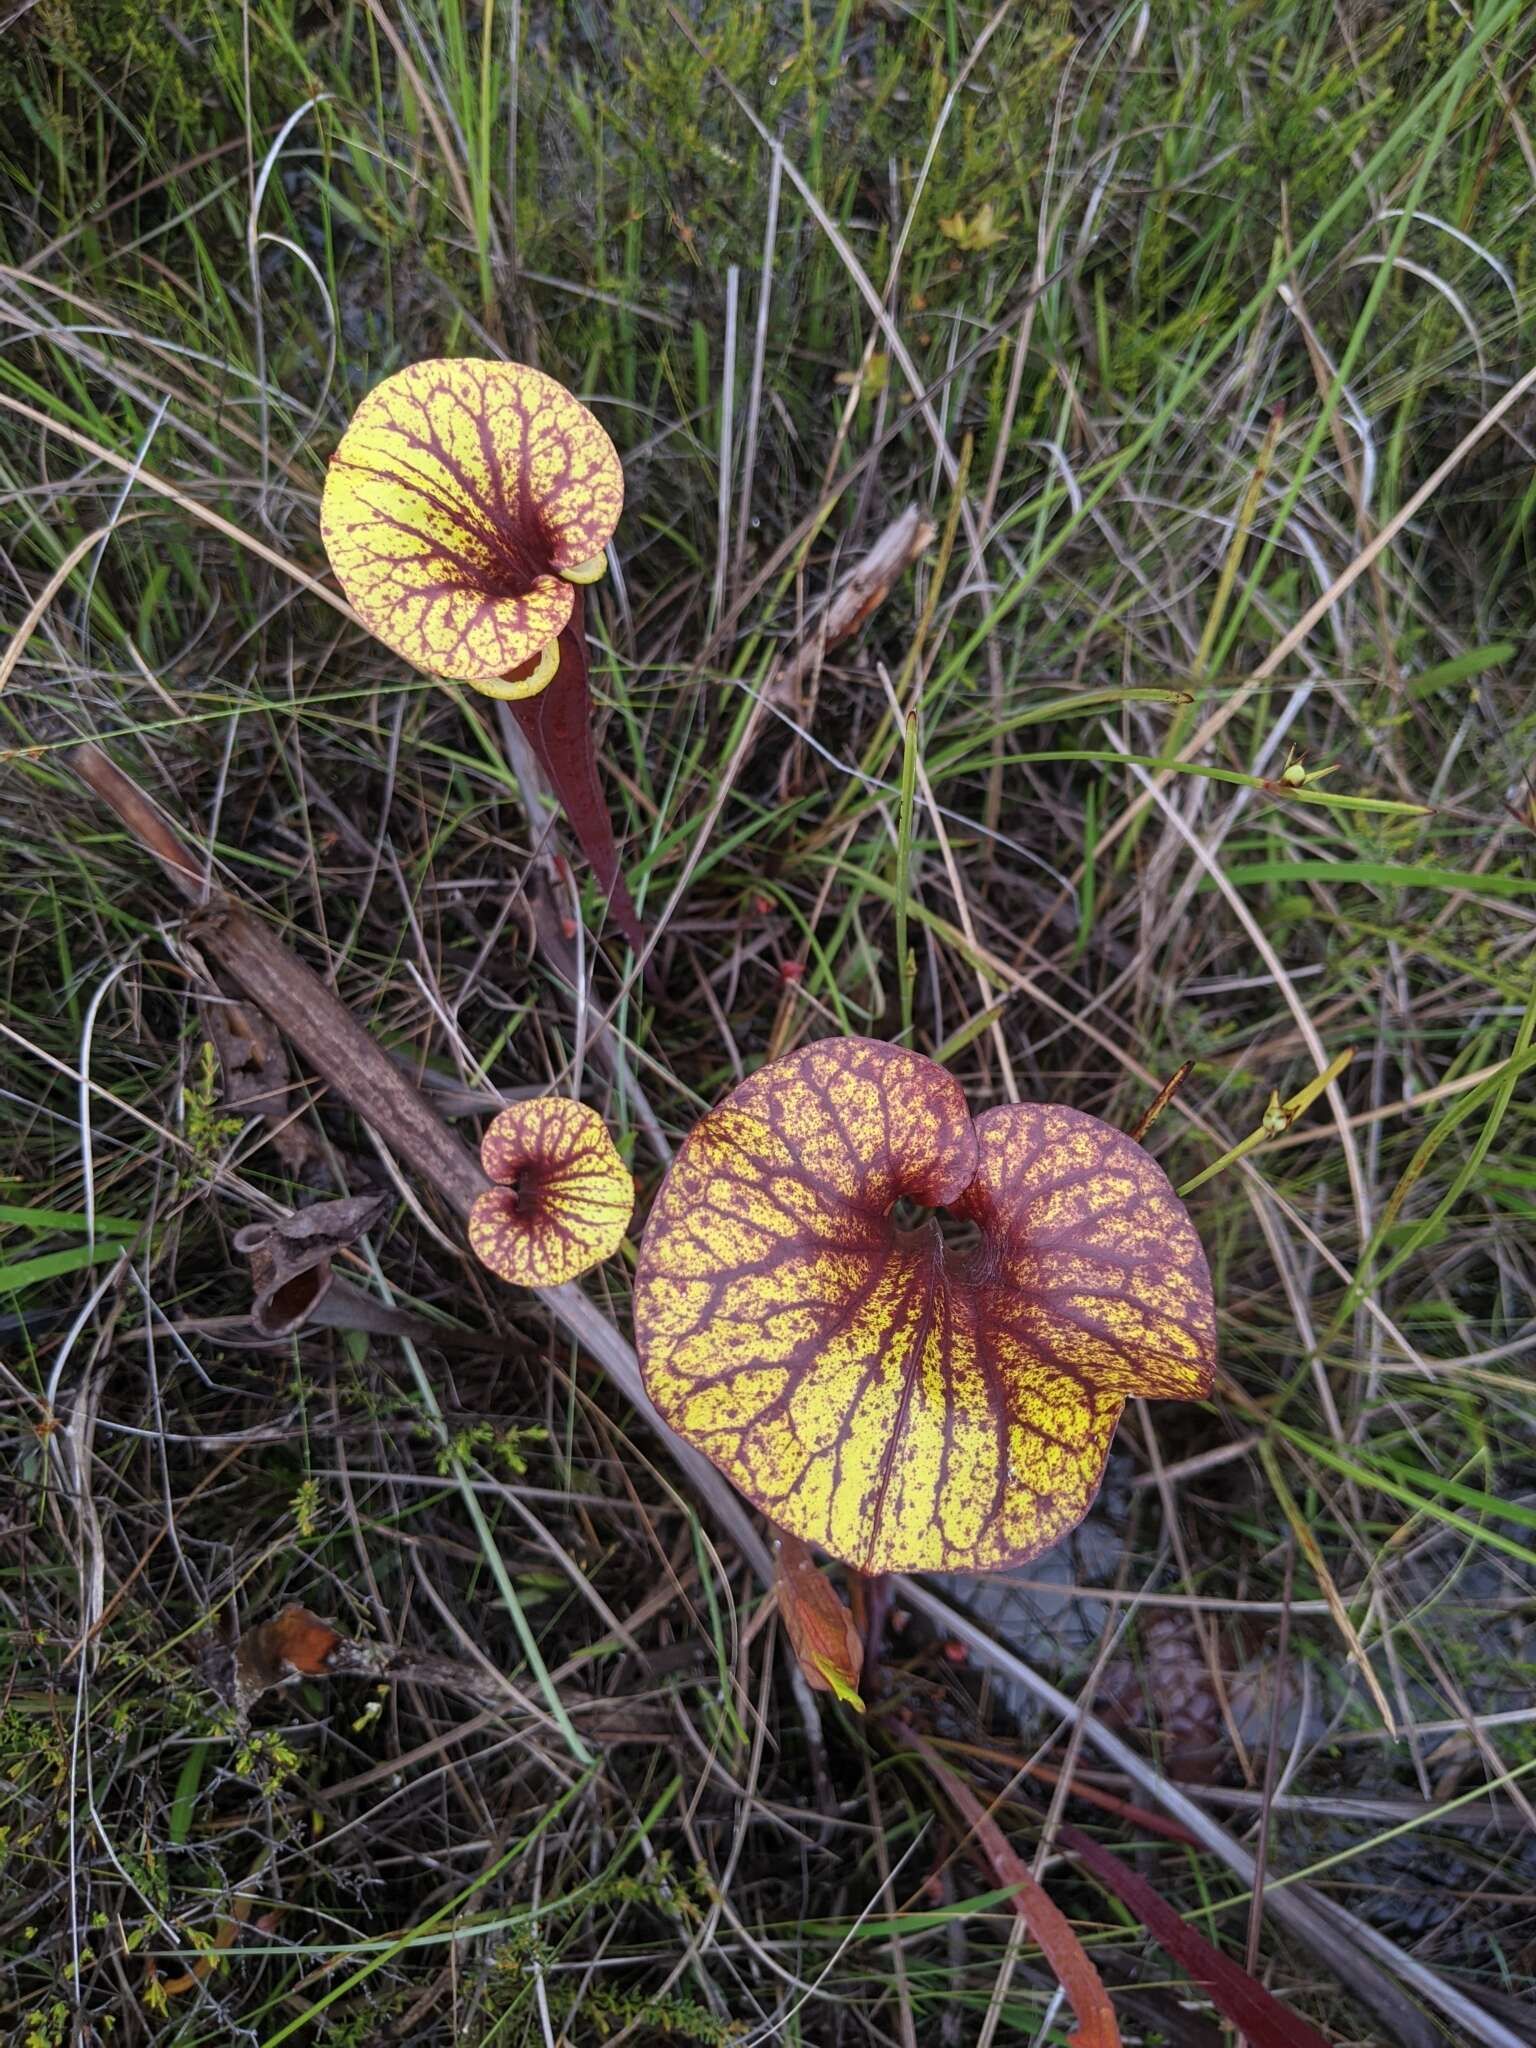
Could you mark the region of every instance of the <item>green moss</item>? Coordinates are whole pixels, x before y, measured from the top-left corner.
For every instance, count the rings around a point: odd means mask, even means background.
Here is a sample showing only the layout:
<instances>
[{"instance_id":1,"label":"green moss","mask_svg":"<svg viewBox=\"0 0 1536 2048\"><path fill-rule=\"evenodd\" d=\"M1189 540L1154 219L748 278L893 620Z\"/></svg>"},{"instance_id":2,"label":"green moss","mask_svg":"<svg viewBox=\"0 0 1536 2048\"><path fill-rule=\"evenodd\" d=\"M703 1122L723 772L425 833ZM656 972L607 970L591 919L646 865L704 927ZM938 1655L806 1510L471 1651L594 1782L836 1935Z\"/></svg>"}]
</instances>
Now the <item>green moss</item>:
<instances>
[{"instance_id":1,"label":"green moss","mask_svg":"<svg viewBox=\"0 0 1536 2048\"><path fill-rule=\"evenodd\" d=\"M0 56L0 108L23 108L40 124L49 119L77 141L84 142L103 102L128 122L150 131L162 124L174 132L207 119L199 81L199 48L208 21L208 0L38 0L5 35L10 49Z\"/></svg>"}]
</instances>

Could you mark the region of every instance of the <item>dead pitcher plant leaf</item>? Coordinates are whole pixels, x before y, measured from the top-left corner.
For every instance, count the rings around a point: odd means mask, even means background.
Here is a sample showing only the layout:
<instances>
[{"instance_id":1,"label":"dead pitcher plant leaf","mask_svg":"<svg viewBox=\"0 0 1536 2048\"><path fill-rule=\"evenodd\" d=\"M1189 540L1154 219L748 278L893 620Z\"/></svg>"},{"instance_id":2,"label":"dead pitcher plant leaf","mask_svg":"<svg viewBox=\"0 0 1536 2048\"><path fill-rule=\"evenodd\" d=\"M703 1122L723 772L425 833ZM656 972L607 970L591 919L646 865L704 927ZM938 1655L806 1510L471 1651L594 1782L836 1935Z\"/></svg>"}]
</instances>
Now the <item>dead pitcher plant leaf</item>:
<instances>
[{"instance_id":1,"label":"dead pitcher plant leaf","mask_svg":"<svg viewBox=\"0 0 1536 2048\"><path fill-rule=\"evenodd\" d=\"M249 1257L253 1287L251 1322L261 1336L273 1338L289 1335L309 1320L333 1284L332 1259L379 1225L391 1207L391 1197L381 1192L316 1203L291 1217L248 1224L234 1234L234 1248Z\"/></svg>"}]
</instances>

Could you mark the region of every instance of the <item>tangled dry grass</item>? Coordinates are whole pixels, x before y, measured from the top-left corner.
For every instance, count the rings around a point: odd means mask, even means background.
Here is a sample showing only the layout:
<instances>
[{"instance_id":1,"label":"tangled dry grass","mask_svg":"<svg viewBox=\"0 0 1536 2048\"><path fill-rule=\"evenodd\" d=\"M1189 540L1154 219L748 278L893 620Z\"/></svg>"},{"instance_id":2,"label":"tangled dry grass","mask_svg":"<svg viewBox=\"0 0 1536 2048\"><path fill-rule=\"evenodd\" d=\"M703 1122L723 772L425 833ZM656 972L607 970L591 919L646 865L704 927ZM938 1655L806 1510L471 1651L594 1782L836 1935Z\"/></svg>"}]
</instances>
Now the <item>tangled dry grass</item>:
<instances>
[{"instance_id":1,"label":"tangled dry grass","mask_svg":"<svg viewBox=\"0 0 1536 2048\"><path fill-rule=\"evenodd\" d=\"M1054 1984L942 1795L881 1725L801 1698L750 1554L568 1329L467 1262L452 1214L275 1035L243 1052L232 989L164 875L69 767L94 740L471 1140L505 1099L558 1090L601 1108L649 1197L680 1133L754 1063L822 1032L899 1029L898 905L916 948L912 1033L984 1102L1064 1099L1130 1128L1182 1062L1194 1069L1149 1142L1181 1183L1259 1139L1190 1194L1221 1304L1224 1380L1210 1405L1131 1414L1105 1496L1077 1539L1016 1582L899 1587L888 1669L894 1697L968 1773L1090 1946L1131 2040L1212 2048L1219 2019L1053 1837L1066 1814L1131 1859L1195 1925L1339 2043L1529 2040L1533 1935L1532 923L1530 74L1536 23L1519 5L1100 9L460 6L453 0L48 5L13 18L0 59L6 183L0 273L6 843L0 1555L0 2034L20 2042L977 2042L1064 2038ZM358 394L394 363L441 350L536 358L593 399L625 455L630 511L591 630L609 794L654 952L649 989L579 875L510 720L409 673L328 607L314 512L324 459ZM241 1228L340 1190L386 1198L317 1319L278 1337L255 1331ZM292 1601L381 1650L354 1675L268 1694L241 1731L208 1681L209 1632L266 1620ZM824 608L910 505L932 541L838 645ZM630 1312L623 1260L582 1284L622 1349ZM1354 1062L1300 1118L1265 1117L1347 1050ZM902 715L919 714L912 827L901 833ZM1152 1834L1147 1808L1195 1829L1197 1849Z\"/></svg>"}]
</instances>

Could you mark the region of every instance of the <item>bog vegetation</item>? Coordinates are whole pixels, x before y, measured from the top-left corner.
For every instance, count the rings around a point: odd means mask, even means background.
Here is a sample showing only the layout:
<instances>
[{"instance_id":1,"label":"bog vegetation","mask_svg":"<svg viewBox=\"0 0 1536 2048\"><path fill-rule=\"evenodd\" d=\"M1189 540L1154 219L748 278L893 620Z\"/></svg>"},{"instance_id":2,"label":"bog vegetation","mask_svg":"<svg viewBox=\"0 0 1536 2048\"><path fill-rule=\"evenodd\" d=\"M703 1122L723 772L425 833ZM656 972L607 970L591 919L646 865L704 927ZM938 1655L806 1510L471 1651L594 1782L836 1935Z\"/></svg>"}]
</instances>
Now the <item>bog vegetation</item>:
<instances>
[{"instance_id":1,"label":"bog vegetation","mask_svg":"<svg viewBox=\"0 0 1536 2048\"><path fill-rule=\"evenodd\" d=\"M1536 1969L1536 1465L1531 1397L1536 719L1530 708L1535 20L1518 0L1373 6L610 5L444 0L35 0L0 19L0 456L5 974L0 1345L0 2036L23 2043L1065 2043L1521 2043Z\"/></svg>"}]
</instances>

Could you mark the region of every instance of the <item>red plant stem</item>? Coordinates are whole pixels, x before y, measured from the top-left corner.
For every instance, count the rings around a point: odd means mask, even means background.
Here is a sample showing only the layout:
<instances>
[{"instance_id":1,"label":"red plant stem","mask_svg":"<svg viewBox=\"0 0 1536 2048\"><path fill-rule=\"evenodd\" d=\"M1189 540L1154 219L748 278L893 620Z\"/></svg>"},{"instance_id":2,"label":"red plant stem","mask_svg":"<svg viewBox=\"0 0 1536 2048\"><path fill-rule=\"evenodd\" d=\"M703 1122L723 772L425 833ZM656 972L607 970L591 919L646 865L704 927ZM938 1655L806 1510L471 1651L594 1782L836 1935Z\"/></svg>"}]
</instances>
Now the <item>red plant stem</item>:
<instances>
[{"instance_id":1,"label":"red plant stem","mask_svg":"<svg viewBox=\"0 0 1536 2048\"><path fill-rule=\"evenodd\" d=\"M1193 1834L1178 1823L1120 1798L1073 1773L1068 1788L1071 1797L1116 1816L1137 1831L1154 1834L1181 1845L1197 1848L1201 1845ZM1021 1767L1032 1776L1046 1783L1059 1783L1064 1774L1055 1766L1026 1760Z\"/></svg>"},{"instance_id":2,"label":"red plant stem","mask_svg":"<svg viewBox=\"0 0 1536 2048\"><path fill-rule=\"evenodd\" d=\"M1184 1062L1163 1086L1129 1133L1135 1142L1143 1143L1149 1131L1193 1070L1195 1062L1191 1060Z\"/></svg>"},{"instance_id":3,"label":"red plant stem","mask_svg":"<svg viewBox=\"0 0 1536 2048\"><path fill-rule=\"evenodd\" d=\"M1222 2014L1240 2030L1251 2048L1328 2048L1324 2037L1301 2016L1275 1998L1263 1985L1199 1934L1149 1883L1087 1834L1067 1823L1058 1831L1058 1843L1079 1859L1109 1893L1118 1898L1159 1944L1207 1992Z\"/></svg>"},{"instance_id":4,"label":"red plant stem","mask_svg":"<svg viewBox=\"0 0 1536 2048\"><path fill-rule=\"evenodd\" d=\"M850 1569L848 1585L853 1615L864 1644L861 1690L868 1699L884 1689L883 1655L885 1634L893 1601L890 1577L887 1573L867 1574Z\"/></svg>"},{"instance_id":5,"label":"red plant stem","mask_svg":"<svg viewBox=\"0 0 1536 2048\"><path fill-rule=\"evenodd\" d=\"M559 637L559 664L553 680L535 696L513 701L510 707L546 775L586 859L608 897L614 918L638 956L644 950L644 930L620 868L618 852L599 776L593 733L593 713L584 630L584 602L578 591L569 624Z\"/></svg>"},{"instance_id":6,"label":"red plant stem","mask_svg":"<svg viewBox=\"0 0 1536 2048\"><path fill-rule=\"evenodd\" d=\"M1078 2023L1070 2038L1071 2048L1123 2048L1109 1996L1099 1974L1069 1922L1026 1867L972 1789L949 1768L927 1740L903 1720L895 1719L889 1724L897 1738L919 1756L971 1830L980 1851L998 1884L1013 1887L1012 1908L1037 1942L1063 1989Z\"/></svg>"}]
</instances>

